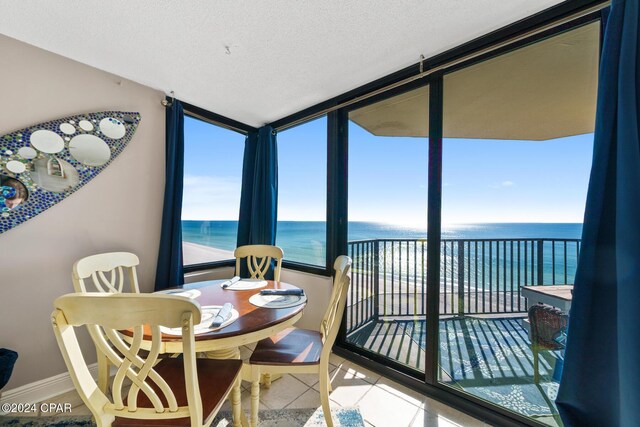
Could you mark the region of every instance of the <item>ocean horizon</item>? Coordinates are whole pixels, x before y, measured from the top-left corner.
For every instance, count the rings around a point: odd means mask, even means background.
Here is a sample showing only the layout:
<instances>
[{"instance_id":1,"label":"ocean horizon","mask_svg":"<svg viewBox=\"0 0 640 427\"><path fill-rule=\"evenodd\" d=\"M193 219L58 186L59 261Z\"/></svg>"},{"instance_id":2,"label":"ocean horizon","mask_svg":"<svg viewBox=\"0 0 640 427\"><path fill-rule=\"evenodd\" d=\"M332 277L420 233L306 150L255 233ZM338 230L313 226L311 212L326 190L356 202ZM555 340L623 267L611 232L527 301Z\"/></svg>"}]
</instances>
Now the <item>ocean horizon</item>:
<instances>
[{"instance_id":1,"label":"ocean horizon","mask_svg":"<svg viewBox=\"0 0 640 427\"><path fill-rule=\"evenodd\" d=\"M581 239L582 223L477 223L475 224L443 224L441 239ZM286 259L314 265L325 265L326 223L322 221L278 221L276 244L284 250ZM233 251L236 247L238 221L229 221L182 220L183 241L224 250ZM420 227L370 222L350 221L348 225L348 241L374 239L427 239L426 227Z\"/></svg>"}]
</instances>

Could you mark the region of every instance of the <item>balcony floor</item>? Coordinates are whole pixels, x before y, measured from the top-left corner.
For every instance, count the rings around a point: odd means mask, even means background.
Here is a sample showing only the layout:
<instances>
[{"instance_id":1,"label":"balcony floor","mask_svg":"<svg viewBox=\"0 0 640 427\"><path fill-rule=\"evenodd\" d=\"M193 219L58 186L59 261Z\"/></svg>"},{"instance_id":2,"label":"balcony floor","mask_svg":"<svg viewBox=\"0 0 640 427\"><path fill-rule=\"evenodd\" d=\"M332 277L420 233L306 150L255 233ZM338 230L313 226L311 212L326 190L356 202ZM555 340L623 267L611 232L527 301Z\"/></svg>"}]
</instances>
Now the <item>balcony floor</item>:
<instances>
[{"instance_id":1,"label":"balcony floor","mask_svg":"<svg viewBox=\"0 0 640 427\"><path fill-rule=\"evenodd\" d=\"M444 318L440 322L440 373L442 382L452 387L511 410L552 425L557 425L558 416L554 401L557 393L559 372L555 372L556 363L560 358L559 353L544 351L540 353L540 383L533 384L533 357L527 332L521 325L522 317L488 315L474 316ZM349 335L349 341L369 350L424 372L426 333L426 321L404 317L372 321Z\"/></svg>"}]
</instances>

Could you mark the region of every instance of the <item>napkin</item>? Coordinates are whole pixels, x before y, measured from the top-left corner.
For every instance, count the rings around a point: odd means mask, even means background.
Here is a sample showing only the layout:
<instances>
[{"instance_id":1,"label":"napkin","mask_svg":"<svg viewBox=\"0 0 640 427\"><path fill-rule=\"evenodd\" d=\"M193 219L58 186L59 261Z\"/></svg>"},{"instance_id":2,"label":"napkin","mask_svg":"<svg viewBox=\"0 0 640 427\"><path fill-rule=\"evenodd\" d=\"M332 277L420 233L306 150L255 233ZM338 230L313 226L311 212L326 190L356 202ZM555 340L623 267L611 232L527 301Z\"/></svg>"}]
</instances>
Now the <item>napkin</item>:
<instances>
[{"instance_id":1,"label":"napkin","mask_svg":"<svg viewBox=\"0 0 640 427\"><path fill-rule=\"evenodd\" d=\"M235 276L231 279L221 283L221 285L222 289L226 289L226 288L231 286L241 280L239 276Z\"/></svg>"},{"instance_id":2,"label":"napkin","mask_svg":"<svg viewBox=\"0 0 640 427\"><path fill-rule=\"evenodd\" d=\"M260 295L291 295L300 296L304 295L304 291L305 290L297 288L299 289L268 289L262 290L260 291Z\"/></svg>"},{"instance_id":3,"label":"napkin","mask_svg":"<svg viewBox=\"0 0 640 427\"><path fill-rule=\"evenodd\" d=\"M225 303L220 310L216 316L215 316L213 321L210 326L211 328L215 328L219 327L227 320L232 316L233 305L230 303Z\"/></svg>"}]
</instances>

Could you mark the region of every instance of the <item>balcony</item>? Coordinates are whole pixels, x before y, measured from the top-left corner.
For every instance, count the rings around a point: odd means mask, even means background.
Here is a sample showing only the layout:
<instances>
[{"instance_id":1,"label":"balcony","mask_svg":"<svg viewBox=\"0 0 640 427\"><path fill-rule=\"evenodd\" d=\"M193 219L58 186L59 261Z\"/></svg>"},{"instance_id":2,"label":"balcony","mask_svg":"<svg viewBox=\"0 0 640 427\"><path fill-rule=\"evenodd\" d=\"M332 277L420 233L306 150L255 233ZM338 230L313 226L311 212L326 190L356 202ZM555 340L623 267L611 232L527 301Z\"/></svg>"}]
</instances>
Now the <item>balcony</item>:
<instances>
[{"instance_id":1,"label":"balcony","mask_svg":"<svg viewBox=\"0 0 640 427\"><path fill-rule=\"evenodd\" d=\"M439 376L443 383L481 398L499 402L508 409L555 424L557 411L553 402L557 393L562 355L558 352L540 352L540 383L534 384L533 357L526 319L529 302L521 293L522 286L573 284L581 243L578 239L539 238L535 239L442 239L440 250L441 258L439 304ZM352 281L346 314L348 342L418 371L425 371L426 325L427 239L372 239L349 242L348 251L353 260Z\"/></svg>"}]
</instances>

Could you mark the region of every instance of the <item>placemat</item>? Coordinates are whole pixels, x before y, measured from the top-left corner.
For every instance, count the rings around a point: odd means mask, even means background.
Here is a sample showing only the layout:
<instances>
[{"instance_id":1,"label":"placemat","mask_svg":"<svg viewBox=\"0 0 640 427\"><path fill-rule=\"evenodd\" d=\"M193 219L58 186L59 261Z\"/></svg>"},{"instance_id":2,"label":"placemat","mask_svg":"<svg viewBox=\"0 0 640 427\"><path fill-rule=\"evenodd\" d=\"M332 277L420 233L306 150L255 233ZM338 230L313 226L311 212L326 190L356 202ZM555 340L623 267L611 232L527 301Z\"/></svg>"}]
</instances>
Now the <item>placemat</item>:
<instances>
[{"instance_id":1,"label":"placemat","mask_svg":"<svg viewBox=\"0 0 640 427\"><path fill-rule=\"evenodd\" d=\"M214 305L212 306L202 306L201 308L202 314L200 323L194 327L194 334L197 335L219 330L229 325L239 318L239 312L234 308L232 310L230 318L223 322L221 326L213 328L210 327L210 325L219 311L223 307L220 305ZM176 328L169 328L160 326L160 329L163 334L182 336L182 330L180 327Z\"/></svg>"},{"instance_id":2,"label":"placemat","mask_svg":"<svg viewBox=\"0 0 640 427\"><path fill-rule=\"evenodd\" d=\"M241 279L241 280L225 288L227 290L237 290L235 291L243 290L247 290L258 289L267 286L267 280L251 279Z\"/></svg>"},{"instance_id":3,"label":"placemat","mask_svg":"<svg viewBox=\"0 0 640 427\"><path fill-rule=\"evenodd\" d=\"M153 293L160 294L165 294L175 296L181 296L190 298L194 299L201 295L201 291L197 289L170 289L166 290L160 291Z\"/></svg>"},{"instance_id":4,"label":"placemat","mask_svg":"<svg viewBox=\"0 0 640 427\"><path fill-rule=\"evenodd\" d=\"M259 293L250 297L249 302L256 306L264 308L287 308L297 306L303 304L307 301L306 295L297 296L295 295L260 295Z\"/></svg>"}]
</instances>

